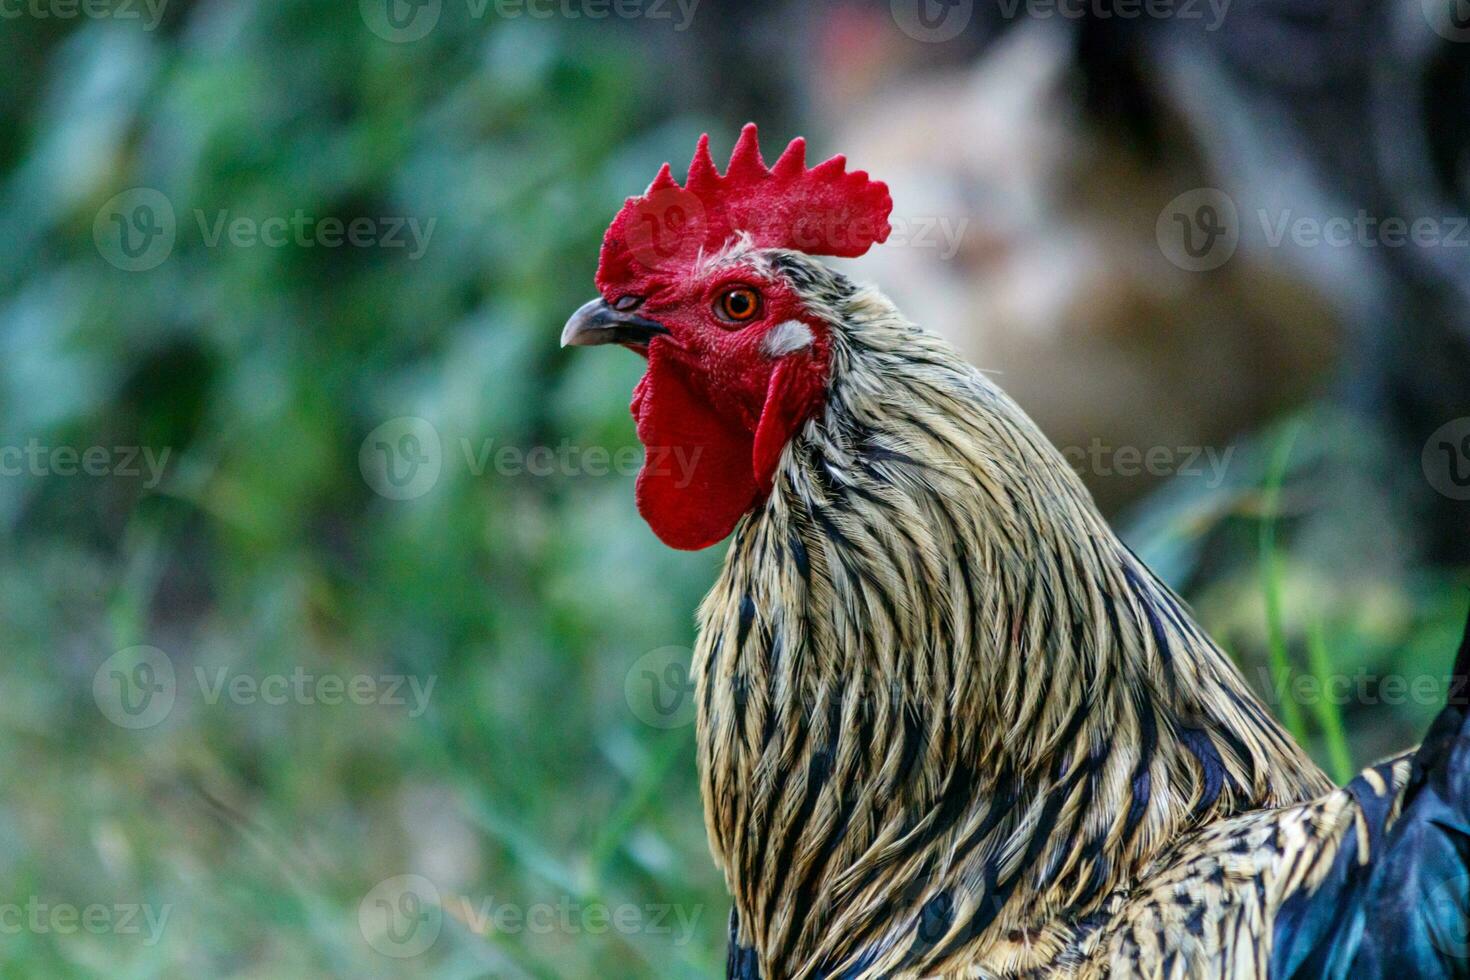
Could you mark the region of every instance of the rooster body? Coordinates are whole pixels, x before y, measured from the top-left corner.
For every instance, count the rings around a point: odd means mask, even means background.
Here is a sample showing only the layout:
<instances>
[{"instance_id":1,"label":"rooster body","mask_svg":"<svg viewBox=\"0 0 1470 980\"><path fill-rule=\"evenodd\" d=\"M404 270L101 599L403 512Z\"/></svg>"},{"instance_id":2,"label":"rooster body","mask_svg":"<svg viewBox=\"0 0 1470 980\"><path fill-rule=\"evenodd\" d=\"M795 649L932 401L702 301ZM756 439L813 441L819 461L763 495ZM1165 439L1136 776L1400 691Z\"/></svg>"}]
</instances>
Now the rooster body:
<instances>
[{"instance_id":1,"label":"rooster body","mask_svg":"<svg viewBox=\"0 0 1470 980\"><path fill-rule=\"evenodd\" d=\"M1342 933L1348 892L1363 910L1404 900L1418 850L1391 843L1446 813L1409 820L1435 777L1452 771L1458 716L1444 722L1437 755L1395 759L1337 791L1271 717L1181 603L1112 533L1071 468L1015 404L943 341L909 323L875 290L857 285L810 257L867 247L832 231L868 220L871 241L886 234L886 191L837 164L806 171L797 145L767 171L748 127L723 178L713 168L703 141L685 189L699 197L700 241L654 263L635 237L646 201L676 190L663 172L645 197L631 200L605 241L597 300L569 322L565 343L622 342L650 359L633 404L644 445L703 452L687 487L645 469L638 483L639 510L671 545L699 548L731 535L723 572L701 608L695 663L699 765L710 845L733 897L728 976L745 980L914 978L1341 976L1384 948ZM803 180L835 224L800 224ZM1435 873L1457 869L1450 844ZM1400 874L1365 881L1392 864Z\"/></svg>"}]
</instances>

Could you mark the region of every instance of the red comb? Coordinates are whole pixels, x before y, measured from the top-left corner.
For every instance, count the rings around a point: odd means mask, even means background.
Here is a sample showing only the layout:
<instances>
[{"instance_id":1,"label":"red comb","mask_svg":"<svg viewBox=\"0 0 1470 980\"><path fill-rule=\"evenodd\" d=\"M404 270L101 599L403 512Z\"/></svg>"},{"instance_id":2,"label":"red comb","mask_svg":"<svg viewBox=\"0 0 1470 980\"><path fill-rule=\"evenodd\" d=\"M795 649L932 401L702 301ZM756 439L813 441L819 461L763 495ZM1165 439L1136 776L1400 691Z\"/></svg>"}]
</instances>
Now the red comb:
<instances>
[{"instance_id":1,"label":"red comb","mask_svg":"<svg viewBox=\"0 0 1470 980\"><path fill-rule=\"evenodd\" d=\"M680 187L666 162L643 196L628 199L605 234L597 275L599 291L643 294L672 272L687 266L702 252L709 254L725 245L735 233L749 233L757 247L793 249L815 255L856 257L887 238L892 202L886 185L859 171L847 172L845 157L838 155L809 170L805 165L805 140L795 138L774 165L768 168L760 155L756 125L744 126L724 175L719 174L709 154L707 134L700 138L685 184Z\"/></svg>"}]
</instances>

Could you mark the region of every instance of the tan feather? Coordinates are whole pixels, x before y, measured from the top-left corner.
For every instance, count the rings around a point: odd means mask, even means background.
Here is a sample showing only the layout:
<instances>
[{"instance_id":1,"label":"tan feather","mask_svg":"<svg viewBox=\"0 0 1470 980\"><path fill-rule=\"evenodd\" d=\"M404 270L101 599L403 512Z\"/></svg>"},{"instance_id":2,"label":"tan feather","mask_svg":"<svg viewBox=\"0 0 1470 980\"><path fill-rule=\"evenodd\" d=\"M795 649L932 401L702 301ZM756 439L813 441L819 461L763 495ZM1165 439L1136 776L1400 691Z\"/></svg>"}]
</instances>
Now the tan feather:
<instances>
[{"instance_id":1,"label":"tan feather","mask_svg":"<svg viewBox=\"0 0 1470 980\"><path fill-rule=\"evenodd\" d=\"M1263 936L1282 895L1311 883L1323 844L1351 824L1350 807L1257 701L1229 659L1195 624L1186 608L1112 533L1071 468L1018 407L943 341L907 323L885 298L794 252L767 252L774 271L791 279L832 333L831 386L826 406L786 448L770 498L736 528L720 578L700 609L696 661L700 768L711 846L736 902L733 943L755 949L764 977L905 977L1102 976L1263 976ZM1181 929L1182 917L1198 915L1200 930ZM1224 881L1210 894L1201 873Z\"/></svg>"}]
</instances>

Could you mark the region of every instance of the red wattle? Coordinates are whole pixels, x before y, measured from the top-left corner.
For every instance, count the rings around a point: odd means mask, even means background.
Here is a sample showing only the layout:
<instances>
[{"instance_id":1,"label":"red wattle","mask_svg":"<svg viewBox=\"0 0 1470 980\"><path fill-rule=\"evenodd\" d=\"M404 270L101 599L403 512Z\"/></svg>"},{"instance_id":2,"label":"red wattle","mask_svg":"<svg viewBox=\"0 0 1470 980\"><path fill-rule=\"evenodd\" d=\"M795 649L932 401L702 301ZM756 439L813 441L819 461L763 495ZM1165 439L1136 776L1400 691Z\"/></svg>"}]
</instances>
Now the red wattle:
<instances>
[{"instance_id":1,"label":"red wattle","mask_svg":"<svg viewBox=\"0 0 1470 980\"><path fill-rule=\"evenodd\" d=\"M752 466L755 437L737 420L724 417L714 409L708 396L699 390L687 367L665 353L657 341L649 351L649 369L634 391L631 408L636 421L638 435L645 448L645 460L636 482L637 509L658 537L670 547L695 551L716 544L729 534L741 517L758 502L762 494Z\"/></svg>"},{"instance_id":2,"label":"red wattle","mask_svg":"<svg viewBox=\"0 0 1470 980\"><path fill-rule=\"evenodd\" d=\"M771 374L764 403L752 445L752 470L763 495L770 491L774 475L785 447L822 398L823 384L820 368L812 361L800 358L787 358L779 363Z\"/></svg>"}]
</instances>

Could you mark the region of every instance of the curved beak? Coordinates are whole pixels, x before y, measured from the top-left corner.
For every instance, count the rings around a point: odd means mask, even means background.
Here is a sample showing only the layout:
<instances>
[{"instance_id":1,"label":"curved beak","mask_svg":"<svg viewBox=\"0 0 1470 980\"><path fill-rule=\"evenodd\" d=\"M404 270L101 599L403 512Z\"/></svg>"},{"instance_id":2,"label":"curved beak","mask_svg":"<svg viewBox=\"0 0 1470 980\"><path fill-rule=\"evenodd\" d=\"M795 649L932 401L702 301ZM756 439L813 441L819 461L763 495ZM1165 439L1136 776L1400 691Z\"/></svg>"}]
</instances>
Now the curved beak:
<instances>
[{"instance_id":1,"label":"curved beak","mask_svg":"<svg viewBox=\"0 0 1470 980\"><path fill-rule=\"evenodd\" d=\"M663 325L630 312L620 312L611 308L601 299L595 299L582 305L568 320L561 336L561 346L589 346L615 343L642 347L647 345L654 336L670 333Z\"/></svg>"}]
</instances>

